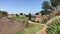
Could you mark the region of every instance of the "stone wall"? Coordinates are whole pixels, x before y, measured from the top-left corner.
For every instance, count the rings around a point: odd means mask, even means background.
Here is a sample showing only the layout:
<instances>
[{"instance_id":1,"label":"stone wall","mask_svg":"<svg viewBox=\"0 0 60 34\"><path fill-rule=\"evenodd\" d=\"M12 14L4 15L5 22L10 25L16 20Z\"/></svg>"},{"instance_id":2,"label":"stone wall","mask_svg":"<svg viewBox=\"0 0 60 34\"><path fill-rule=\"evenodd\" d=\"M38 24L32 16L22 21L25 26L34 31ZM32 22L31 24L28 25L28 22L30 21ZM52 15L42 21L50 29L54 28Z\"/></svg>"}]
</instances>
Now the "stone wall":
<instances>
[{"instance_id":1,"label":"stone wall","mask_svg":"<svg viewBox=\"0 0 60 34\"><path fill-rule=\"evenodd\" d=\"M0 17L0 34L15 34L22 29L25 28L25 27L27 23L27 21L21 22L11 18L9 18L5 16L4 17Z\"/></svg>"},{"instance_id":2,"label":"stone wall","mask_svg":"<svg viewBox=\"0 0 60 34\"><path fill-rule=\"evenodd\" d=\"M43 19L42 15L36 15L35 21L38 22L36 21L41 22Z\"/></svg>"}]
</instances>

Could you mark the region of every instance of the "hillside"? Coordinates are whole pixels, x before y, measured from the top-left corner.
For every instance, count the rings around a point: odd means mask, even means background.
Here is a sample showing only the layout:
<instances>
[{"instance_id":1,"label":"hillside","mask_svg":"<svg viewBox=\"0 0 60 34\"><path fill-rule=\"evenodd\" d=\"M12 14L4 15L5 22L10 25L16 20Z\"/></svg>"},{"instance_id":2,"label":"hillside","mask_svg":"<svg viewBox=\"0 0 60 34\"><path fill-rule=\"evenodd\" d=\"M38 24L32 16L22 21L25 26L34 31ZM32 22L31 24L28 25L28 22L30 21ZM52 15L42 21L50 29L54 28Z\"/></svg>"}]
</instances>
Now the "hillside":
<instances>
[{"instance_id":1,"label":"hillside","mask_svg":"<svg viewBox=\"0 0 60 34\"><path fill-rule=\"evenodd\" d=\"M49 34L60 34L60 16L57 16L53 18L48 21L46 25L47 25L46 29L46 33Z\"/></svg>"},{"instance_id":2,"label":"hillside","mask_svg":"<svg viewBox=\"0 0 60 34\"><path fill-rule=\"evenodd\" d=\"M24 23L11 18L9 18L6 16L0 16L0 34L15 34L19 31L25 27L27 22L24 22Z\"/></svg>"},{"instance_id":3,"label":"hillside","mask_svg":"<svg viewBox=\"0 0 60 34\"><path fill-rule=\"evenodd\" d=\"M42 29L38 32L36 33L39 34L46 34L46 28L48 28L48 25L52 23L53 21L58 20L60 19L60 16L56 16L52 18L48 21L47 22Z\"/></svg>"}]
</instances>

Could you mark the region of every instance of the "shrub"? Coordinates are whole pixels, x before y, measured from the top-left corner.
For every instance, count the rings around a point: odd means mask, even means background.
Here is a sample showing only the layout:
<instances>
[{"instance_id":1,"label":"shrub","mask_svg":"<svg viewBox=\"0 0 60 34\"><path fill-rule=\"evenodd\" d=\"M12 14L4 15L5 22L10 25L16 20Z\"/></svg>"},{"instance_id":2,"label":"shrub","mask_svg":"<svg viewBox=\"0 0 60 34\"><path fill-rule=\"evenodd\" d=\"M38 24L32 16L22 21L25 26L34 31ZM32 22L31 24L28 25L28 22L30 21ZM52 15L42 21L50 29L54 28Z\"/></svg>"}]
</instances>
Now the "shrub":
<instances>
[{"instance_id":1,"label":"shrub","mask_svg":"<svg viewBox=\"0 0 60 34\"><path fill-rule=\"evenodd\" d=\"M53 21L50 25L49 23L48 26L46 30L47 33L45 34L60 34L60 27L59 29L60 24L59 26L60 22L59 20L57 20Z\"/></svg>"},{"instance_id":2,"label":"shrub","mask_svg":"<svg viewBox=\"0 0 60 34\"><path fill-rule=\"evenodd\" d=\"M23 13L20 13L20 15L23 15Z\"/></svg>"},{"instance_id":3,"label":"shrub","mask_svg":"<svg viewBox=\"0 0 60 34\"><path fill-rule=\"evenodd\" d=\"M17 17L20 15L16 14L16 18Z\"/></svg>"}]
</instances>

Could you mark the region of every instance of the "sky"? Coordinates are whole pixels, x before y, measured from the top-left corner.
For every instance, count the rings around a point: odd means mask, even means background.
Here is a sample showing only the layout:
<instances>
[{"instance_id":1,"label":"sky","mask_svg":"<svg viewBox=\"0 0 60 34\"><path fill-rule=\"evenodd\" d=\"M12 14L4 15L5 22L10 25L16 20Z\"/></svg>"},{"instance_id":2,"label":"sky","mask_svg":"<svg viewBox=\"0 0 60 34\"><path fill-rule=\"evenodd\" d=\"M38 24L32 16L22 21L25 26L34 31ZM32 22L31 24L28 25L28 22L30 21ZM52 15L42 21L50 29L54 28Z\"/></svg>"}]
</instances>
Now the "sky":
<instances>
[{"instance_id":1,"label":"sky","mask_svg":"<svg viewBox=\"0 0 60 34\"><path fill-rule=\"evenodd\" d=\"M10 14L13 14L11 13L16 14L22 13L29 14L30 13L35 14L37 12L41 11L42 3L44 0L0 0L0 10L2 11L6 11Z\"/></svg>"}]
</instances>

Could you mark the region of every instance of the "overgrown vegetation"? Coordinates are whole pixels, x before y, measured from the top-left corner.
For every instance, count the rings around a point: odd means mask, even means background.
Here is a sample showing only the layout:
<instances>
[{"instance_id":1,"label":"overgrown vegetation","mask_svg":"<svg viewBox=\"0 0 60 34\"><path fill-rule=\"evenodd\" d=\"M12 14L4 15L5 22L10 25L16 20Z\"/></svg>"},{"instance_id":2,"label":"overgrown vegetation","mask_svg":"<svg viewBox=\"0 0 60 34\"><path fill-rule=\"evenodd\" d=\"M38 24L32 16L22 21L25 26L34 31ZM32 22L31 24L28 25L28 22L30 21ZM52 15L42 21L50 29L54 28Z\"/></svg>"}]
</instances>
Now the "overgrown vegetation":
<instances>
[{"instance_id":1,"label":"overgrown vegetation","mask_svg":"<svg viewBox=\"0 0 60 34\"><path fill-rule=\"evenodd\" d=\"M46 32L48 32L45 34L60 34L60 19L58 20L56 20L52 22L52 23L48 25Z\"/></svg>"},{"instance_id":2,"label":"overgrown vegetation","mask_svg":"<svg viewBox=\"0 0 60 34\"><path fill-rule=\"evenodd\" d=\"M8 14L8 12L4 11L0 11L0 16L3 15L7 16Z\"/></svg>"},{"instance_id":3,"label":"overgrown vegetation","mask_svg":"<svg viewBox=\"0 0 60 34\"><path fill-rule=\"evenodd\" d=\"M38 24L33 23L35 24L29 23L27 27L24 29L18 32L17 34L34 34L38 32L42 27L42 25L38 23Z\"/></svg>"},{"instance_id":4,"label":"overgrown vegetation","mask_svg":"<svg viewBox=\"0 0 60 34\"><path fill-rule=\"evenodd\" d=\"M31 20L31 13L29 13L29 20Z\"/></svg>"},{"instance_id":5,"label":"overgrown vegetation","mask_svg":"<svg viewBox=\"0 0 60 34\"><path fill-rule=\"evenodd\" d=\"M24 21L25 19L25 17L12 17L12 18L17 20L20 21Z\"/></svg>"}]
</instances>

